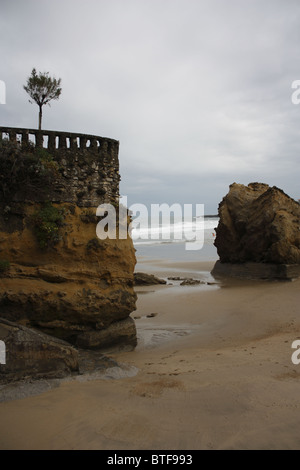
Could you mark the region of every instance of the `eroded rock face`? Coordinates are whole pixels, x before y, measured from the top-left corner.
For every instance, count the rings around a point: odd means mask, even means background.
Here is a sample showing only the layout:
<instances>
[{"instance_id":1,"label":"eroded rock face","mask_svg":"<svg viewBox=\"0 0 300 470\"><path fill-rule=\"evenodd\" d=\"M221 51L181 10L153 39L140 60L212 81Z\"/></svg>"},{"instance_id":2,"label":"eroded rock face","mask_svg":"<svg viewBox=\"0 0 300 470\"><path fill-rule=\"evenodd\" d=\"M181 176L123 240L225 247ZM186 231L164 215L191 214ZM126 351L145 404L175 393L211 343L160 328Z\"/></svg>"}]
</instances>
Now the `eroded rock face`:
<instances>
[{"instance_id":1,"label":"eroded rock face","mask_svg":"<svg viewBox=\"0 0 300 470\"><path fill-rule=\"evenodd\" d=\"M89 208L88 218L86 209L65 203L55 205L64 209L65 216L60 231L60 241L54 245L46 248L40 248L32 226L32 214L37 210L38 204L23 204L19 213L20 223L11 230L10 219L14 213L14 208L12 203L9 216L0 219L0 259L10 260L10 267L0 272L0 315L6 319L30 327L36 328L43 332L69 342L74 345L102 349L112 345L136 347L136 331L134 322L129 318L130 313L135 310L136 296L134 289L133 273L136 261L134 248L130 237L124 240L116 239L101 240L96 237L95 208Z\"/></svg>"},{"instance_id":2,"label":"eroded rock face","mask_svg":"<svg viewBox=\"0 0 300 470\"><path fill-rule=\"evenodd\" d=\"M11 380L18 380L26 378L60 378L73 373L77 373L79 369L78 356L77 350L65 342L24 326L0 318L0 336L5 345L4 353L3 354L5 359L0 362L0 382L7 382Z\"/></svg>"},{"instance_id":3,"label":"eroded rock face","mask_svg":"<svg viewBox=\"0 0 300 470\"><path fill-rule=\"evenodd\" d=\"M277 187L270 187L266 184L256 183L251 183L247 186L233 183L230 187L229 193L225 196L219 206L219 223L216 229L216 236L215 243L221 263L245 263L249 262L262 263L296 265L300 264L300 205Z\"/></svg>"},{"instance_id":4,"label":"eroded rock face","mask_svg":"<svg viewBox=\"0 0 300 470\"><path fill-rule=\"evenodd\" d=\"M90 349L106 350L111 348L132 349L137 345L135 323L129 316L135 309L136 298L133 275L136 262L135 252L131 238L118 237L118 228L127 228L128 221L127 211L120 211L122 220L116 220L116 234L113 228L102 240L97 236L96 227L100 220L95 211L100 204L110 204L118 215L119 187L120 178L118 154L119 142L111 139L88 135L0 127L0 318L22 325L9 339L11 350L19 353L24 346L24 354L18 358L24 362L24 371L29 370L32 364L31 352L40 365L36 371L55 368L55 361L63 363L64 350L67 358L70 346L56 350L52 348L56 337L75 346ZM26 337L20 344L17 336L24 326L53 336L53 343L45 343L45 355L37 342L34 350L28 349ZM15 371L15 378L19 378L19 363L17 354L10 359L10 364ZM0 329L0 341L4 340L5 331ZM28 138L34 134L35 146Z\"/></svg>"}]
</instances>

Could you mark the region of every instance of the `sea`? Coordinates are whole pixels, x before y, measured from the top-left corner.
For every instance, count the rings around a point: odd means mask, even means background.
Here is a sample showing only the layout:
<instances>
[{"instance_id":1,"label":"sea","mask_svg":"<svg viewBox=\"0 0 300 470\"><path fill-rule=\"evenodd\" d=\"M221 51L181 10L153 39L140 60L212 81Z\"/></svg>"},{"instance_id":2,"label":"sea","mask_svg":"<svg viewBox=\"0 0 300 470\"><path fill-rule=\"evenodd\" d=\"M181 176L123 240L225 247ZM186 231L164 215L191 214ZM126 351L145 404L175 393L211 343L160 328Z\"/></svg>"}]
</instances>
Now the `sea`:
<instances>
[{"instance_id":1,"label":"sea","mask_svg":"<svg viewBox=\"0 0 300 470\"><path fill-rule=\"evenodd\" d=\"M177 220L156 224L147 223L141 224L135 224L133 219L131 234L136 252L137 260L157 260L170 262L211 261L215 261L218 259L217 250L214 244L216 234L215 230L218 225L219 219L217 215L210 216L194 217L192 221Z\"/></svg>"}]
</instances>

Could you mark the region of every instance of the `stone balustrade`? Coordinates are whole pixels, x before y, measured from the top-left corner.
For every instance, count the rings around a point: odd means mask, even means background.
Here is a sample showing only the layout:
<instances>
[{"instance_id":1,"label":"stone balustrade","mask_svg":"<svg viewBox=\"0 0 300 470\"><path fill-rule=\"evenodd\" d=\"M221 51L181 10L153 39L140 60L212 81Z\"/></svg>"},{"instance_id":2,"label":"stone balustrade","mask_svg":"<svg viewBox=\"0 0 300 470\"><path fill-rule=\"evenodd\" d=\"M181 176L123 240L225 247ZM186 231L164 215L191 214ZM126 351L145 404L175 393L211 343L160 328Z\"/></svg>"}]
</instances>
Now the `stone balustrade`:
<instances>
[{"instance_id":1,"label":"stone balustrade","mask_svg":"<svg viewBox=\"0 0 300 470\"><path fill-rule=\"evenodd\" d=\"M47 200L54 202L71 202L83 207L96 207L101 203L117 202L119 197L119 183L120 179L119 170L119 141L108 138L85 134L43 130L6 127L0 127L0 154L5 151L5 146L1 146L1 142L7 140L15 144L18 149L25 155L28 153L28 144L33 149L44 148L58 164L58 172L53 177L51 188L47 194ZM14 195L14 202L27 200L29 198L39 201L41 197L39 194L34 195L28 195L25 188L20 187Z\"/></svg>"},{"instance_id":2,"label":"stone balustrade","mask_svg":"<svg viewBox=\"0 0 300 470\"><path fill-rule=\"evenodd\" d=\"M25 146L30 143L34 145L38 148L42 147L51 151L63 149L77 150L75 149L86 150L95 152L100 151L100 147L104 147L109 154L111 151L118 152L119 142L113 139L93 135L45 130L29 129L24 128L6 127L0 126L0 142L5 138L12 142L16 142L19 146Z\"/></svg>"}]
</instances>

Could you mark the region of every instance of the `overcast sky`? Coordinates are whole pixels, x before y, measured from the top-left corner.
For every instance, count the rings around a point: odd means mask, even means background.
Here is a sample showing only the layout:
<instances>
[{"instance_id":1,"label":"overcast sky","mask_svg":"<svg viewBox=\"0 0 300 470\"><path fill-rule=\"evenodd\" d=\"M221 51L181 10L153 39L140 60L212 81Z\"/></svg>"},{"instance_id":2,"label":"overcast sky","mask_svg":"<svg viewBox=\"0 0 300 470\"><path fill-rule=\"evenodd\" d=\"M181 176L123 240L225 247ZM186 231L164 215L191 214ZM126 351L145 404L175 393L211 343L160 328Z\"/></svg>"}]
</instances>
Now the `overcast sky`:
<instances>
[{"instance_id":1,"label":"overcast sky","mask_svg":"<svg viewBox=\"0 0 300 470\"><path fill-rule=\"evenodd\" d=\"M232 182L247 184L256 181L278 186L295 199L300 198L299 177L300 137L300 106L292 103L292 82L300 79L300 0L85 0L0 0L0 33L1 55L0 79L6 83L6 104L0 104L0 124L5 126L38 127L38 106L30 103L23 87L33 68L62 79L62 93L59 100L44 108L43 128L93 134L110 137L120 141L121 194L128 196L128 203L176 203L205 204L205 213L216 213L218 205Z\"/></svg>"}]
</instances>

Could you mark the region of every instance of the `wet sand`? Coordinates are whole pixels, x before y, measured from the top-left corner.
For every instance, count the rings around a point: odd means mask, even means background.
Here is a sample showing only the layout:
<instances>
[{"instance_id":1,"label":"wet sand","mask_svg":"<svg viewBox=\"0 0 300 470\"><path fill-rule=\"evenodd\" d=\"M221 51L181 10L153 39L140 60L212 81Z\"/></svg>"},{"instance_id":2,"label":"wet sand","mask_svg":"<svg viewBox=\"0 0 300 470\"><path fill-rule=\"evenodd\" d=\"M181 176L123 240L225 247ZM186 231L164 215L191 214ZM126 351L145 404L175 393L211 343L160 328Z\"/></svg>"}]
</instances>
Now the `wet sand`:
<instances>
[{"instance_id":1,"label":"wet sand","mask_svg":"<svg viewBox=\"0 0 300 470\"><path fill-rule=\"evenodd\" d=\"M38 388L25 386L0 405L0 449L107 449L111 450L132 449L164 450L221 449L300 449L299 393L300 389L300 365L294 365L290 357L294 351L291 347L293 341L300 337L300 279L292 282L266 281L224 281L216 283L209 273L214 263L166 263L140 261L136 270L155 274L166 279L171 276L192 277L204 282L195 286L180 286L180 281L168 281L167 285L137 287L138 298L137 309L132 315L136 322L138 334L138 346L134 352L109 353L109 357L118 364L105 372L43 384Z\"/></svg>"}]
</instances>

